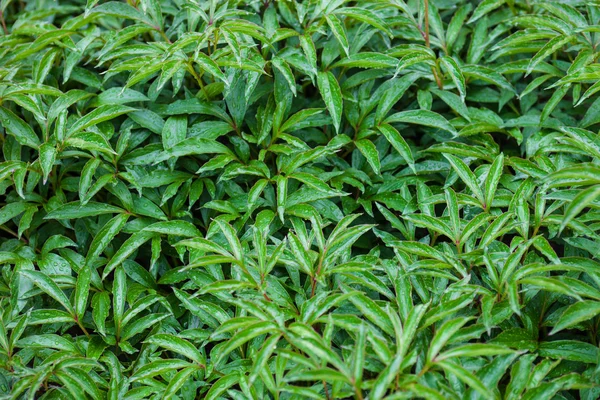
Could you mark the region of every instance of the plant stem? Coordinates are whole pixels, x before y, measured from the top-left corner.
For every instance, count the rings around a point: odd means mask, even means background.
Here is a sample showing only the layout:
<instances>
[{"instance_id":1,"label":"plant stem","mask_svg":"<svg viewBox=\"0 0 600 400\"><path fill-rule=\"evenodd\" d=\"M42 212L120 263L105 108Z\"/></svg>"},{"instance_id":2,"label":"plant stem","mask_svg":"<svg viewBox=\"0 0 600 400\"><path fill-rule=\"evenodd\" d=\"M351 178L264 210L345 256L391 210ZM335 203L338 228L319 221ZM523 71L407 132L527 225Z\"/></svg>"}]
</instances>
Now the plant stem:
<instances>
[{"instance_id":1,"label":"plant stem","mask_svg":"<svg viewBox=\"0 0 600 400\"><path fill-rule=\"evenodd\" d=\"M77 316L73 317L80 328L86 336L88 338L90 338L90 334L89 333L85 328Z\"/></svg>"},{"instance_id":2,"label":"plant stem","mask_svg":"<svg viewBox=\"0 0 600 400\"><path fill-rule=\"evenodd\" d=\"M196 72L192 63L188 61L188 70L192 75L195 79L199 85L204 96L206 100L209 100L209 97L206 91L203 83L201 79L197 73Z\"/></svg>"},{"instance_id":3,"label":"plant stem","mask_svg":"<svg viewBox=\"0 0 600 400\"><path fill-rule=\"evenodd\" d=\"M325 393L327 400L331 400L331 398L328 391L327 386L327 384L325 380L322 381Z\"/></svg>"},{"instance_id":4,"label":"plant stem","mask_svg":"<svg viewBox=\"0 0 600 400\"><path fill-rule=\"evenodd\" d=\"M436 67L433 67L432 65L431 69L434 76L434 78L439 89L442 90L443 90L443 83L438 74Z\"/></svg>"},{"instance_id":5,"label":"plant stem","mask_svg":"<svg viewBox=\"0 0 600 400\"><path fill-rule=\"evenodd\" d=\"M4 34L4 35L8 35L8 30L5 22L3 10L0 9L0 20Z\"/></svg>"},{"instance_id":6,"label":"plant stem","mask_svg":"<svg viewBox=\"0 0 600 400\"><path fill-rule=\"evenodd\" d=\"M364 398L362 394L362 392L359 388L355 386L355 391L356 399L359 400L363 400Z\"/></svg>"},{"instance_id":7,"label":"plant stem","mask_svg":"<svg viewBox=\"0 0 600 400\"><path fill-rule=\"evenodd\" d=\"M167 43L172 44L171 40L167 37L165 32L159 28L157 27L155 27L155 29L160 35Z\"/></svg>"},{"instance_id":8,"label":"plant stem","mask_svg":"<svg viewBox=\"0 0 600 400\"><path fill-rule=\"evenodd\" d=\"M316 271L314 276L312 277L311 288L311 297L313 297L315 293L317 284L317 277L320 275L325 254L328 250L325 248L319 260L319 263Z\"/></svg>"}]
</instances>

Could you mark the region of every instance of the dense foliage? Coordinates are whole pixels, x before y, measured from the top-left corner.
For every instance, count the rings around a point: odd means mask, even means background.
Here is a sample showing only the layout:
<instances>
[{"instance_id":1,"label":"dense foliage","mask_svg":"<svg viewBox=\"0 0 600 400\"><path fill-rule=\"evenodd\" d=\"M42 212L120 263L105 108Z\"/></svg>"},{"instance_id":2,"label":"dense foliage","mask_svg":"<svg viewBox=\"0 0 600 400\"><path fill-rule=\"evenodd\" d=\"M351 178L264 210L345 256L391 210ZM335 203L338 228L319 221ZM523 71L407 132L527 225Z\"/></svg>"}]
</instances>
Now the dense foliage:
<instances>
[{"instance_id":1,"label":"dense foliage","mask_svg":"<svg viewBox=\"0 0 600 400\"><path fill-rule=\"evenodd\" d=\"M600 247L600 136L600 25L600 6L592 1L426 0L207 1L175 0L82 1L2 0L0 16L0 141L0 390L2 398L55 399L406 399L595 399L599 397Z\"/></svg>"}]
</instances>

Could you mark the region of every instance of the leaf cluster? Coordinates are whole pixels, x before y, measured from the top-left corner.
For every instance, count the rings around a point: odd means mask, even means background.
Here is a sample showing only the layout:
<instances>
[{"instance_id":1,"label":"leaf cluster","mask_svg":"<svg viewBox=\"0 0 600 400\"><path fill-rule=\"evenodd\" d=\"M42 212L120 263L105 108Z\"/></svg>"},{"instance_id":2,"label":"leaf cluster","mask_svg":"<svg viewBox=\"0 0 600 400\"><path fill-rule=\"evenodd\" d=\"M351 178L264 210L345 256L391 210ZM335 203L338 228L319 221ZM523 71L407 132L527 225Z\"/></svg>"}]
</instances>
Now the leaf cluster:
<instances>
[{"instance_id":1,"label":"leaf cluster","mask_svg":"<svg viewBox=\"0 0 600 400\"><path fill-rule=\"evenodd\" d=\"M0 399L408 399L595 399L599 397L600 253L600 49L600 6L594 1L434 0L250 0L0 1L0 289Z\"/></svg>"}]
</instances>

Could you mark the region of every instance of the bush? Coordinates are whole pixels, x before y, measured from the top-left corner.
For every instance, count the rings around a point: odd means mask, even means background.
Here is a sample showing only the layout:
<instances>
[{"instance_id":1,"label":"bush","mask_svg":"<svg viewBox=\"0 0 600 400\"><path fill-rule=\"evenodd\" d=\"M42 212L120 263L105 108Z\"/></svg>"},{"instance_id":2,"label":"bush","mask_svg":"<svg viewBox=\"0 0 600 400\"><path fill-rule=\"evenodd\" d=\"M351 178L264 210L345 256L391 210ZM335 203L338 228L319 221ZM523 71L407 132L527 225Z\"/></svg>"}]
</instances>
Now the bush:
<instances>
[{"instance_id":1,"label":"bush","mask_svg":"<svg viewBox=\"0 0 600 400\"><path fill-rule=\"evenodd\" d=\"M5 1L1 3L0 100L2 151L0 158L0 296L0 386L5 398L76 399L408 399L598 399L600 286L600 223L600 111L598 55L600 7L592 2L426 0L352 1L198 1L170 0L86 1Z\"/></svg>"}]
</instances>

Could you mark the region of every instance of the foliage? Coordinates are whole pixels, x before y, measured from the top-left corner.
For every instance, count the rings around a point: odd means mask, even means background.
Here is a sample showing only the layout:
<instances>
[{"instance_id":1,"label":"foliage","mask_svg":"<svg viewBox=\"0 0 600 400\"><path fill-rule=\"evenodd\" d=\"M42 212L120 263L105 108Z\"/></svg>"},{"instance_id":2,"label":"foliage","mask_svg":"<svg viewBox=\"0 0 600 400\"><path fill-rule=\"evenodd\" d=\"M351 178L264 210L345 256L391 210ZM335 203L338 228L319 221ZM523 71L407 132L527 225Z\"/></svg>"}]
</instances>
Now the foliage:
<instances>
[{"instance_id":1,"label":"foliage","mask_svg":"<svg viewBox=\"0 0 600 400\"><path fill-rule=\"evenodd\" d=\"M600 230L600 63L600 6L595 2L427 0L351 1L337 0L225 1L159 0L97 1L2 0L0 18L5 33L0 39L0 121L2 125L0 167L0 390L3 398L78 399L407 399L594 399L599 398Z\"/></svg>"}]
</instances>

